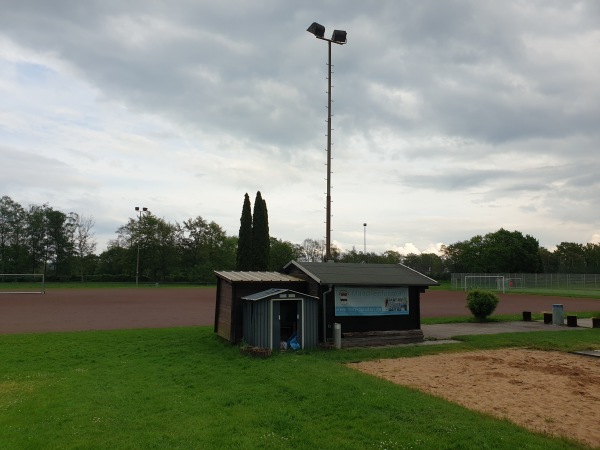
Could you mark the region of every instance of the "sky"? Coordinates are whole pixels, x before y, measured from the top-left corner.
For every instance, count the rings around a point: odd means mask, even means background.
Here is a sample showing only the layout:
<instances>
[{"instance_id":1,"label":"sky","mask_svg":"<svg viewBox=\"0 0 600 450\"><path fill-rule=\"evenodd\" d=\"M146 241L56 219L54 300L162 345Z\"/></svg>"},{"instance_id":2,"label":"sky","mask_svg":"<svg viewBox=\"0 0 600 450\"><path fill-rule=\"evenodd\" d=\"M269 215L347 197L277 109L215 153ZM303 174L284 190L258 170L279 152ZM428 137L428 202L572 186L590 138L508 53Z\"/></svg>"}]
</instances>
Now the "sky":
<instances>
[{"instance_id":1,"label":"sky","mask_svg":"<svg viewBox=\"0 0 600 450\"><path fill-rule=\"evenodd\" d=\"M503 229L529 234L551 251L559 242L600 243L600 2L544 0L421 0L217 1L209 0L0 0L0 192L24 206L48 203L53 209L94 217L98 251L103 251L139 206L172 223L198 217L218 223L230 236L237 236L245 192L253 202L258 190L267 204L271 236L294 243L325 238L327 99L327 43L305 31L313 21L324 25L326 38L336 29L347 31L347 45L332 45L332 243L345 250L376 252L438 252L440 247Z\"/></svg>"}]
</instances>

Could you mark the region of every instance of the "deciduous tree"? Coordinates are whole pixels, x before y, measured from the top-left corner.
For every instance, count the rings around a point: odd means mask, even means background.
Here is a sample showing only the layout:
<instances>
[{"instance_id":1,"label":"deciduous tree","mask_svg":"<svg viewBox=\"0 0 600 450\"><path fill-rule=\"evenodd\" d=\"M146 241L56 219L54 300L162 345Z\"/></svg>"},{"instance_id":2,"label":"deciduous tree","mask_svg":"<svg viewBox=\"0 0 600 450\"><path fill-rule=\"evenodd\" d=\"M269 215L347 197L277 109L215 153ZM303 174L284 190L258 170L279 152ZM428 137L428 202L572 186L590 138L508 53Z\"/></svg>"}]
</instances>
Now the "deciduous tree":
<instances>
[{"instance_id":1,"label":"deciduous tree","mask_svg":"<svg viewBox=\"0 0 600 450\"><path fill-rule=\"evenodd\" d=\"M302 249L299 245L273 237L270 238L271 243L270 252L270 263L269 270L276 271L280 270L289 262L293 260L300 260L302 253Z\"/></svg>"},{"instance_id":2,"label":"deciduous tree","mask_svg":"<svg viewBox=\"0 0 600 450\"><path fill-rule=\"evenodd\" d=\"M97 244L94 238L94 234L92 230L95 224L94 218L91 216L84 216L74 212L69 214L68 221L69 225L72 229L72 238L75 257L77 258L79 269L80 278L83 283L87 272L86 267L86 260L89 260L89 256L94 254Z\"/></svg>"},{"instance_id":3,"label":"deciduous tree","mask_svg":"<svg viewBox=\"0 0 600 450\"><path fill-rule=\"evenodd\" d=\"M442 247L444 259L452 272L488 273L509 272L528 272L532 273L541 270L541 261L538 241L530 235L523 236L522 232L516 231L511 232L501 229L496 232L487 234L483 236L477 235L468 240Z\"/></svg>"},{"instance_id":4,"label":"deciduous tree","mask_svg":"<svg viewBox=\"0 0 600 450\"><path fill-rule=\"evenodd\" d=\"M324 258L325 244L324 240L317 240L308 238L303 241L301 246L302 250L301 261L312 262L322 262Z\"/></svg>"}]
</instances>

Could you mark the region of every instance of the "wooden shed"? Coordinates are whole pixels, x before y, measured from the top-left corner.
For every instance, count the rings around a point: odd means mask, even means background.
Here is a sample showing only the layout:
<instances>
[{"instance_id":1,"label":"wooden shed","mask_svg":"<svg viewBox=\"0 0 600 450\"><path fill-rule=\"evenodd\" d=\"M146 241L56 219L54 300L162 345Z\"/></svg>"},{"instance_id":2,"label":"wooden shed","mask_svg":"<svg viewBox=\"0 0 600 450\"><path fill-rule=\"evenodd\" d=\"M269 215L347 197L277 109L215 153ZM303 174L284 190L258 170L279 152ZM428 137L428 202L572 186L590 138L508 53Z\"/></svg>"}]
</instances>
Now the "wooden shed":
<instances>
[{"instance_id":1,"label":"wooden shed","mask_svg":"<svg viewBox=\"0 0 600 450\"><path fill-rule=\"evenodd\" d=\"M233 343L239 343L243 337L243 297L273 288L284 289L292 289L299 292L306 292L306 281L291 275L274 272L248 272L218 271L214 273L217 278L217 286L214 328L215 333Z\"/></svg>"},{"instance_id":2,"label":"wooden shed","mask_svg":"<svg viewBox=\"0 0 600 450\"><path fill-rule=\"evenodd\" d=\"M284 273L305 280L307 284L305 292L320 299L319 324L319 341L324 342L333 338L334 323L341 324L343 346L358 345L383 345L387 343L415 342L423 340L423 334L420 327L420 294L430 286L439 285L436 281L406 266L399 264L370 264L299 262L293 261L284 266Z\"/></svg>"},{"instance_id":3,"label":"wooden shed","mask_svg":"<svg viewBox=\"0 0 600 450\"><path fill-rule=\"evenodd\" d=\"M276 350L282 347L287 348L288 342L295 337L301 348L313 348L318 346L318 298L302 293L288 289L279 289L275 288L242 297L243 302L243 336L246 343L251 346Z\"/></svg>"}]
</instances>

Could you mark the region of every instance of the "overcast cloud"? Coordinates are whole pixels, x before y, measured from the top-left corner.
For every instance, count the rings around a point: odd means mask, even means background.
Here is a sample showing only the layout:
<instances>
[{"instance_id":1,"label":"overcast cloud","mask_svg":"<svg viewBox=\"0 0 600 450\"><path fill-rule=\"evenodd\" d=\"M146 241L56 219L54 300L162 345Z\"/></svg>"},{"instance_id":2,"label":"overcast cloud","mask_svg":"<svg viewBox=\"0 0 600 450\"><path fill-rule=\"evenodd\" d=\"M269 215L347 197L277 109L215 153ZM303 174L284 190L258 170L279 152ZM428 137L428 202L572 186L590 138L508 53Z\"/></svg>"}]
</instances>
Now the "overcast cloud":
<instances>
[{"instance_id":1,"label":"overcast cloud","mask_svg":"<svg viewBox=\"0 0 600 450\"><path fill-rule=\"evenodd\" d=\"M300 244L305 238L325 238L327 44L304 31L314 20L324 25L328 37L334 28L348 31L348 44L333 46L333 242L345 249L363 249L363 222L367 223L367 251L426 251L503 228L531 234L549 249L561 242L600 242L600 51L600 3L596 1L349 1L345 0L288 2L277 0L234 1L62 0L0 0L0 192L23 205L49 203L54 209L94 216L100 251L139 206L146 206L156 215L172 222L200 216L221 225L229 235L237 235L244 195L260 190L269 208L270 235Z\"/></svg>"}]
</instances>

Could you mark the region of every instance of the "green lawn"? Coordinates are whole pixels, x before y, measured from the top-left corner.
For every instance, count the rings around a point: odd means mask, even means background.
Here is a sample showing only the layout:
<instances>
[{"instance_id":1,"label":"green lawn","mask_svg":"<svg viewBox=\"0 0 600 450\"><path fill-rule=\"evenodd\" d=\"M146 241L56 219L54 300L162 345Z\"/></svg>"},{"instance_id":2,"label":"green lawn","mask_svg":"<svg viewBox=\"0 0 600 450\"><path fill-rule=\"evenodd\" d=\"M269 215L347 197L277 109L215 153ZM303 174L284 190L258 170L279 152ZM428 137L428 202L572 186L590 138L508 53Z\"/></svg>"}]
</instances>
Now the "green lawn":
<instances>
[{"instance_id":1,"label":"green lawn","mask_svg":"<svg viewBox=\"0 0 600 450\"><path fill-rule=\"evenodd\" d=\"M547 296L575 297L580 298L600 298L600 289L580 289L576 288L570 289L546 288L523 288L521 289L513 289L507 290L507 293L518 294L540 295Z\"/></svg>"},{"instance_id":2,"label":"green lawn","mask_svg":"<svg viewBox=\"0 0 600 450\"><path fill-rule=\"evenodd\" d=\"M307 351L279 354L264 360L240 355L238 349L215 336L210 327L188 328L17 335L0 335L0 445L2 449L77 448L182 448L239 449L265 448L320 449L505 449L526 448L539 449L580 448L574 443L534 434L504 421L497 420L436 398L354 371L344 366L345 362L385 357L411 357L429 353L510 346L525 346L543 349L575 350L600 347L599 331L519 333L493 336L472 336L453 346L412 346L373 350Z\"/></svg>"},{"instance_id":3,"label":"green lawn","mask_svg":"<svg viewBox=\"0 0 600 450\"><path fill-rule=\"evenodd\" d=\"M523 294L532 295L555 296L566 297L589 298L600 298L600 289L588 288L583 289L575 286L569 289L565 288L514 288L506 289L505 293L510 294ZM459 290L464 291L464 288L456 289L454 284L451 281L444 280L438 281L441 285L437 286L432 286L427 289L434 290L454 291ZM500 293L499 291L493 288L489 289L496 293Z\"/></svg>"},{"instance_id":4,"label":"green lawn","mask_svg":"<svg viewBox=\"0 0 600 450\"><path fill-rule=\"evenodd\" d=\"M482 321L472 316L466 316L439 317L427 318L421 318L421 324L436 324L459 323L476 323ZM523 320L522 314L493 314L486 319L485 322L496 322L519 321ZM578 312L564 311L564 316L571 315L575 315L579 319L596 317L600 317L600 311L594 312ZM537 321L543 321L543 313L532 313L532 320Z\"/></svg>"}]
</instances>

